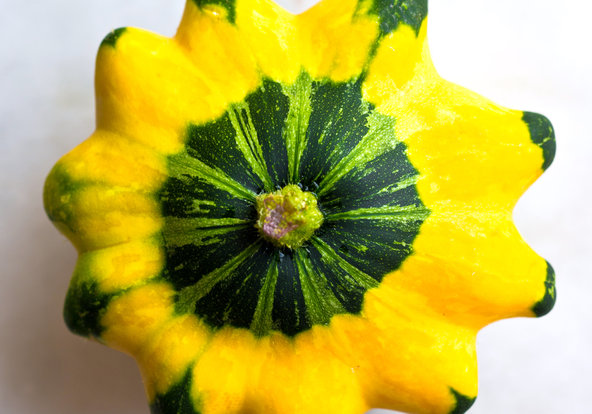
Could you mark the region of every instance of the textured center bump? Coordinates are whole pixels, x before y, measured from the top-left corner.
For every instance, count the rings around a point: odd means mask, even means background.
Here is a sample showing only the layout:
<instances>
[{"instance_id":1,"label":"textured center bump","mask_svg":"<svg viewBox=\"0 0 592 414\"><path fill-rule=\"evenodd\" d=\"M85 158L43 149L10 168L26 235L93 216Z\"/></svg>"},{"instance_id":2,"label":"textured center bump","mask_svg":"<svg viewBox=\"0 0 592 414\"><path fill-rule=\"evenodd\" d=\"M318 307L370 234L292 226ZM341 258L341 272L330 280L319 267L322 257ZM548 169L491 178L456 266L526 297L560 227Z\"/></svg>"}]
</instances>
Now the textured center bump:
<instances>
[{"instance_id":1,"label":"textured center bump","mask_svg":"<svg viewBox=\"0 0 592 414\"><path fill-rule=\"evenodd\" d=\"M298 185L289 185L271 194L262 194L257 197L256 203L258 214L258 219L256 225L264 238L279 247L286 247L292 249L302 246L322 224L323 217L318 207L316 197L312 192L303 191Z\"/></svg>"}]
</instances>

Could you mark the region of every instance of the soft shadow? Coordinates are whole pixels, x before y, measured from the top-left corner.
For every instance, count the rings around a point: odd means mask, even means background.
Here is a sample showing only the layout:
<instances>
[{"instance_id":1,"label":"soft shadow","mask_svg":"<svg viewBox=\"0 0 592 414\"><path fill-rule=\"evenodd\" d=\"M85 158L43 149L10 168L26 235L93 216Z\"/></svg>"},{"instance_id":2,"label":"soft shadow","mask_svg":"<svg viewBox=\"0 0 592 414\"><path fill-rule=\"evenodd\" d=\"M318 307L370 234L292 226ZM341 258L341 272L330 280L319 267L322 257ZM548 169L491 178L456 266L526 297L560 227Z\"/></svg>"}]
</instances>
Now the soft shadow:
<instances>
[{"instance_id":1,"label":"soft shadow","mask_svg":"<svg viewBox=\"0 0 592 414\"><path fill-rule=\"evenodd\" d=\"M3 385L2 393L6 393L10 407L3 406L4 412L23 413L67 414L144 413L148 411L138 370L131 358L93 342L75 336L68 332L62 320L63 300L75 262L76 254L68 241L55 230L44 216L38 204L29 211L25 211L19 216L32 218L20 222L19 230L11 247L16 254L7 269L12 280L11 293L4 301L11 310L11 315L3 321L4 331L10 335L4 341L2 353L9 356L3 365L0 381ZM39 189L29 188L32 194Z\"/></svg>"}]
</instances>

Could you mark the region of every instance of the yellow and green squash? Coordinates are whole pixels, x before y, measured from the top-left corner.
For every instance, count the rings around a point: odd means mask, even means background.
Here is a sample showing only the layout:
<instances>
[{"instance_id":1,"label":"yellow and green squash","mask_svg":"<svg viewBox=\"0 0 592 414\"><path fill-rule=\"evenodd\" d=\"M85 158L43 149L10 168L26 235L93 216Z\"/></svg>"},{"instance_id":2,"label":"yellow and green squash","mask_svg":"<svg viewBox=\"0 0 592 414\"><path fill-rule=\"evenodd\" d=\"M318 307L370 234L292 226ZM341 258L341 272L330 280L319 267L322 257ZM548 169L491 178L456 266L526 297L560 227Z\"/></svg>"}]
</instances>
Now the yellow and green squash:
<instances>
[{"instance_id":1,"label":"yellow and green squash","mask_svg":"<svg viewBox=\"0 0 592 414\"><path fill-rule=\"evenodd\" d=\"M301 15L290 14L270 0L188 0L180 27L172 39L133 28L114 29L99 46L96 69L96 132L56 163L45 184L44 201L48 216L78 249L79 257L65 303L65 320L72 331L128 353L139 362L153 414L360 414L376 406L415 413L464 413L477 394L475 339L478 329L501 318L544 315L555 301L554 274L550 265L527 246L512 223L512 210L521 193L550 165L556 148L551 123L539 114L506 109L439 77L431 63L426 38L427 0L324 0Z\"/></svg>"}]
</instances>

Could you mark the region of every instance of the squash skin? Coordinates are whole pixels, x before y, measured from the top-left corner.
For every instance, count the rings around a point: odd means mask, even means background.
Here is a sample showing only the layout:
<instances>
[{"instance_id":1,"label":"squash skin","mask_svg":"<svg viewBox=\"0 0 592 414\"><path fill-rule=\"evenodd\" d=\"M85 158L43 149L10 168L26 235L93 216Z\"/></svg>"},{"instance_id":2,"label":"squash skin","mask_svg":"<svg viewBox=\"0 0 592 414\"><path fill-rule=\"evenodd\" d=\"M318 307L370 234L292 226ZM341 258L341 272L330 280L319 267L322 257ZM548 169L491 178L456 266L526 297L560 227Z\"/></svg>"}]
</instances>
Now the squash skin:
<instances>
[{"instance_id":1,"label":"squash skin","mask_svg":"<svg viewBox=\"0 0 592 414\"><path fill-rule=\"evenodd\" d=\"M511 221L511 211L519 197L550 164L556 149L552 127L547 118L528 112L509 110L439 78L432 65L426 41L427 1L349 1L325 0L302 15L293 16L267 0L188 1L178 34L171 40L133 28L116 29L105 38L97 54L97 130L89 139L60 160L46 181L44 204L49 217L81 253L65 304L65 320L73 331L133 355L141 367L153 413L361 413L376 406L414 413L462 413L469 409L476 395L475 335L481 326L506 317L543 315L551 309L555 299L554 274L550 265L526 246ZM167 219L163 213L162 192L171 176L171 161L186 148L188 122L198 127L217 121L234 103L242 102L268 79L286 87L296 84L303 71L312 79L341 84L361 78L360 94L382 117L395 120L392 137L404 146L407 160L420 176L413 185L425 210L411 243L413 251L365 292L358 311L332 313L329 319L290 333L269 327L259 331L228 325L213 325L205 318L180 308L177 289L164 274L167 264Z\"/></svg>"}]
</instances>

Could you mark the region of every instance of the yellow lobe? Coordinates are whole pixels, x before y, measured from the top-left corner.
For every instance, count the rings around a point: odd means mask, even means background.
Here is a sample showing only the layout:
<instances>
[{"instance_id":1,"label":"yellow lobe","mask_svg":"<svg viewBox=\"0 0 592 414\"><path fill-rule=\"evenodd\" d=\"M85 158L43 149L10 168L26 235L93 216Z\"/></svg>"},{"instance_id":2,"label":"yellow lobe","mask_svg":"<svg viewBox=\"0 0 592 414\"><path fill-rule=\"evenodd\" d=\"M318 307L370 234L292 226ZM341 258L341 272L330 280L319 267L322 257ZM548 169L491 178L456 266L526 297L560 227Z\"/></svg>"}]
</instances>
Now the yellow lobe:
<instances>
[{"instance_id":1,"label":"yellow lobe","mask_svg":"<svg viewBox=\"0 0 592 414\"><path fill-rule=\"evenodd\" d=\"M84 253L79 260L86 264L84 271L92 275L98 286L100 291L106 293L113 293L139 285L159 275L164 263L164 255L162 249L154 239L134 241Z\"/></svg>"},{"instance_id":2,"label":"yellow lobe","mask_svg":"<svg viewBox=\"0 0 592 414\"><path fill-rule=\"evenodd\" d=\"M210 330L194 315L175 316L175 317L155 335L136 357L141 369L149 398L153 400L156 394L164 394L175 384L181 381L192 363L203 353L210 335Z\"/></svg>"},{"instance_id":3,"label":"yellow lobe","mask_svg":"<svg viewBox=\"0 0 592 414\"><path fill-rule=\"evenodd\" d=\"M139 350L148 343L153 336L174 316L174 297L176 293L168 283L152 283L135 288L112 300L107 307L100 323L105 328L101 336L102 341L111 347L133 355L138 355Z\"/></svg>"}]
</instances>

